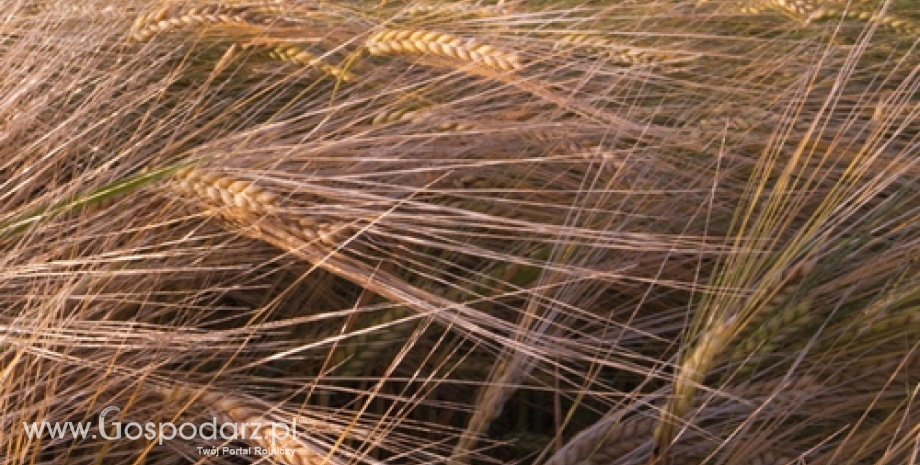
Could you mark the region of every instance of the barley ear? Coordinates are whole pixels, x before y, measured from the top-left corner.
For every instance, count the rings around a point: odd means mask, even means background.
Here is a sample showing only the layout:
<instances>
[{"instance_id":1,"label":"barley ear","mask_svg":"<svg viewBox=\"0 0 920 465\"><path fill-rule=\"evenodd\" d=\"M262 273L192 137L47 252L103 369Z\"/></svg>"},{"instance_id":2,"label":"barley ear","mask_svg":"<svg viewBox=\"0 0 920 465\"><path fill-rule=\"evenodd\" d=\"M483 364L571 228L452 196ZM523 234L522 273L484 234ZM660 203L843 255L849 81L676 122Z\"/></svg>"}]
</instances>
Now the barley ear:
<instances>
[{"instance_id":1,"label":"barley ear","mask_svg":"<svg viewBox=\"0 0 920 465\"><path fill-rule=\"evenodd\" d=\"M600 464L610 463L635 449L648 441L656 423L653 418L633 418L623 421L616 415L609 415L592 426L579 433L542 465Z\"/></svg>"},{"instance_id":2,"label":"barley ear","mask_svg":"<svg viewBox=\"0 0 920 465\"><path fill-rule=\"evenodd\" d=\"M365 46L370 54L379 56L394 55L426 55L446 57L500 71L516 71L522 68L521 59L517 54L501 50L490 45L480 43L473 39L468 39L445 33L412 29L392 29L375 33L365 41Z\"/></svg>"},{"instance_id":3,"label":"barley ear","mask_svg":"<svg viewBox=\"0 0 920 465\"><path fill-rule=\"evenodd\" d=\"M742 316L731 313L711 322L708 328L704 328L697 341L689 350L683 358L673 385L672 395L666 408L662 410L658 426L655 431L655 447L652 462L664 454L673 440L681 422L692 406L695 393L698 385L702 384L716 360L737 335L743 321ZM778 280L779 289L770 295L765 303L747 302L744 306L747 312L752 313L747 322L776 307L777 302L785 300L816 266L816 259L812 258L799 263L784 273Z\"/></svg>"},{"instance_id":4,"label":"barley ear","mask_svg":"<svg viewBox=\"0 0 920 465\"><path fill-rule=\"evenodd\" d=\"M258 408L250 403L226 394L211 391L203 392L183 386L177 386L170 390L163 390L162 393L169 397L178 396L179 399L187 401L195 400L201 404L207 405L216 415L221 423L260 425L259 433L252 433L255 426L245 431L249 433L244 440L263 449L286 449L287 453L271 454L271 457L285 465L331 465L341 463L332 454L311 443L307 434L302 432L280 435L273 426L276 421L265 413L266 405Z\"/></svg>"},{"instance_id":5,"label":"barley ear","mask_svg":"<svg viewBox=\"0 0 920 465\"><path fill-rule=\"evenodd\" d=\"M191 8L182 10L164 9L141 15L135 21L131 36L135 42L145 42L158 34L184 28L203 28L213 26L227 26L260 27L267 25L271 22L270 18L242 9L225 8L216 6L206 6L208 7Z\"/></svg>"},{"instance_id":6,"label":"barley ear","mask_svg":"<svg viewBox=\"0 0 920 465\"><path fill-rule=\"evenodd\" d=\"M346 82L352 82L357 78L350 72L325 62L321 59L295 45L277 41L275 42L261 42L258 44L251 43L244 46L244 48L251 48L258 47L266 50L268 54L271 58L304 67L311 67L316 69L327 75L332 76Z\"/></svg>"}]
</instances>

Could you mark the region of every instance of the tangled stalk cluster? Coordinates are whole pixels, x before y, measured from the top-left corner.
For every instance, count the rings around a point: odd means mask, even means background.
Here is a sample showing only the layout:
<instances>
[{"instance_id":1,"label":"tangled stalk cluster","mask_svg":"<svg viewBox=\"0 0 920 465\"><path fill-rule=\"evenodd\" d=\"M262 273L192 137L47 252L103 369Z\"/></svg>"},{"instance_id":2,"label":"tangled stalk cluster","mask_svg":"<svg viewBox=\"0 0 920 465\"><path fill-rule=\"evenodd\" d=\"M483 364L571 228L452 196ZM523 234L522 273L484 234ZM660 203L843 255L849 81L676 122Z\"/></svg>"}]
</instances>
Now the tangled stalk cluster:
<instances>
[{"instance_id":1,"label":"tangled stalk cluster","mask_svg":"<svg viewBox=\"0 0 920 465\"><path fill-rule=\"evenodd\" d=\"M477 464L897 465L918 462L920 427L920 176L920 18L909 0L518 1L326 0L74 0L66 3L18 0L4 4L0 84L0 380L3 384L0 464ZM28 424L98 423L116 405L120 422L296 422L302 435L233 438L103 438L35 434ZM266 447L290 451L280 454L240 453Z\"/></svg>"}]
</instances>

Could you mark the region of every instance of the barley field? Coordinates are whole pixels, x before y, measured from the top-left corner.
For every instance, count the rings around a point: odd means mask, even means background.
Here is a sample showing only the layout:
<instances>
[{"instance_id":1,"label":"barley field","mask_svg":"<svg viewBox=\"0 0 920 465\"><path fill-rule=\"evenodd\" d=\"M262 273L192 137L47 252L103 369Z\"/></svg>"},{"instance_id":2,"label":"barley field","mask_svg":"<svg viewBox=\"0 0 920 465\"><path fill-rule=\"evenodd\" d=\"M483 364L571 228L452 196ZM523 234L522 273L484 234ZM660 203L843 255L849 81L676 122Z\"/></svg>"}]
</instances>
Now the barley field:
<instances>
[{"instance_id":1,"label":"barley field","mask_svg":"<svg viewBox=\"0 0 920 465\"><path fill-rule=\"evenodd\" d=\"M165 0L0 0L0 465L368 464L541 465L912 465L920 462L920 6L915 0ZM90 434L52 434L52 425L86 425Z\"/></svg>"}]
</instances>

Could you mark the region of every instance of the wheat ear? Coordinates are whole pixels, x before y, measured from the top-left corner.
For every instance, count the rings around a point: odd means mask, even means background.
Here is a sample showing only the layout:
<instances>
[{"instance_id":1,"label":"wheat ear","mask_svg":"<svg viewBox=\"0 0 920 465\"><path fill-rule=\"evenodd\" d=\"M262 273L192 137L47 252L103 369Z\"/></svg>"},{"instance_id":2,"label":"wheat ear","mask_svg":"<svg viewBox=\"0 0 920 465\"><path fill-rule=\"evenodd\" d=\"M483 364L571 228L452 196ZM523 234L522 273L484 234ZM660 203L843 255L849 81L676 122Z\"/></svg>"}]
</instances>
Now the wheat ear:
<instances>
[{"instance_id":1,"label":"wheat ear","mask_svg":"<svg viewBox=\"0 0 920 465\"><path fill-rule=\"evenodd\" d=\"M257 26L269 24L271 19L243 9L235 9L212 6L176 11L169 9L164 9L151 13L140 15L135 21L131 37L136 41L143 42L160 33L184 27L200 27L220 25L229 26Z\"/></svg>"},{"instance_id":2,"label":"wheat ear","mask_svg":"<svg viewBox=\"0 0 920 465\"><path fill-rule=\"evenodd\" d=\"M384 111L377 114L372 118L371 123L373 125L382 125L400 122L417 122L423 120L423 110L408 108L401 108L389 111Z\"/></svg>"},{"instance_id":3,"label":"wheat ear","mask_svg":"<svg viewBox=\"0 0 920 465\"><path fill-rule=\"evenodd\" d=\"M787 14L797 19L805 19L819 9L818 3L810 0L756 0L742 8L742 12L753 14L759 13L768 9L776 10Z\"/></svg>"},{"instance_id":4,"label":"wheat ear","mask_svg":"<svg viewBox=\"0 0 920 465\"><path fill-rule=\"evenodd\" d=\"M789 465L795 463L795 457L787 456L770 451L756 455L750 462L750 465Z\"/></svg>"},{"instance_id":5,"label":"wheat ear","mask_svg":"<svg viewBox=\"0 0 920 465\"><path fill-rule=\"evenodd\" d=\"M371 119L371 125L381 125L397 123L405 123L420 124L432 120L434 116L434 112L429 108L418 109L404 108L379 113ZM466 131L474 129L478 126L474 123L461 121L446 121L435 126L436 130L445 132L456 131Z\"/></svg>"},{"instance_id":6,"label":"wheat ear","mask_svg":"<svg viewBox=\"0 0 920 465\"><path fill-rule=\"evenodd\" d=\"M787 382L784 378L775 378L764 381L753 382L749 381L737 386L729 387L722 389L719 391L728 395L724 397L720 396L713 400L732 397L749 400L774 395L781 391L792 393L800 393L819 392L825 388L823 384L819 383L815 377L806 375L802 375Z\"/></svg>"},{"instance_id":7,"label":"wheat ear","mask_svg":"<svg viewBox=\"0 0 920 465\"><path fill-rule=\"evenodd\" d=\"M327 63L296 45L279 41L268 41L270 42L248 43L243 46L244 50L258 47L266 50L271 58L282 61L301 66L314 68L326 74L347 82L355 81L355 76L351 73L343 69Z\"/></svg>"},{"instance_id":8,"label":"wheat ear","mask_svg":"<svg viewBox=\"0 0 920 465\"><path fill-rule=\"evenodd\" d=\"M279 435L271 425L275 420L264 414L264 408L258 408L247 402L229 395L212 392L202 392L188 387L176 386L170 390L162 389L161 393L168 398L186 402L195 401L207 405L221 423L230 423L238 425L246 423L252 426L247 432L253 431L255 423L261 425L257 433L247 435L244 439L264 449L286 449L294 452L283 454L271 454L272 458L287 465L324 465L339 464L338 460L333 459L329 453L321 451L318 446L310 444L302 432Z\"/></svg>"},{"instance_id":9,"label":"wheat ear","mask_svg":"<svg viewBox=\"0 0 920 465\"><path fill-rule=\"evenodd\" d=\"M476 403L476 407L466 429L454 449L453 456L464 455L475 443L481 434L501 413L506 403L532 370L533 364L530 356L521 352L515 351L511 353L504 352L499 355L501 361L490 375L490 380L495 379L497 381L488 383L482 390ZM516 264L503 263L483 277L486 283L496 282L489 290L480 290L480 286L474 287L477 293L495 295L502 292L503 288L509 284L524 286L537 279L541 273L538 269L531 267L522 267ZM552 252L552 248L541 247L529 255L529 258L548 260ZM537 309L532 303L527 305L526 318L521 322L525 324Z\"/></svg>"},{"instance_id":10,"label":"wheat ear","mask_svg":"<svg viewBox=\"0 0 920 465\"><path fill-rule=\"evenodd\" d=\"M257 216L268 215L278 216L279 196L260 188L253 181L239 180L191 167L187 167L176 172L170 185L176 191L201 198L216 206L235 208L244 213ZM342 229L328 222L319 222L306 218L278 218L288 231L309 242L318 241L330 246L336 242L336 234Z\"/></svg>"},{"instance_id":11,"label":"wheat ear","mask_svg":"<svg viewBox=\"0 0 920 465\"><path fill-rule=\"evenodd\" d=\"M644 418L623 423L603 437L599 447L585 458L585 463L600 465L610 463L642 446L650 440L655 424L654 418Z\"/></svg>"},{"instance_id":12,"label":"wheat ear","mask_svg":"<svg viewBox=\"0 0 920 465\"><path fill-rule=\"evenodd\" d=\"M737 344L730 358L731 363L747 359L756 360L760 354L769 353L790 336L800 331L811 318L810 310L812 302L812 298L806 298L799 302L787 306L781 311L768 317L765 322Z\"/></svg>"},{"instance_id":13,"label":"wheat ear","mask_svg":"<svg viewBox=\"0 0 920 465\"><path fill-rule=\"evenodd\" d=\"M612 45L613 43L611 39L598 35L582 33L578 33L574 34L567 34L557 41L554 45L554 50L568 46L577 46L591 48L603 48Z\"/></svg>"},{"instance_id":14,"label":"wheat ear","mask_svg":"<svg viewBox=\"0 0 920 465\"><path fill-rule=\"evenodd\" d=\"M749 320L748 325L759 323L758 317L763 316L767 319L750 334L742 336L740 342L731 355L730 361L742 360L748 357L764 343L769 341L781 331L786 332L798 330L801 326L791 326L797 321L808 316L808 311L812 303L812 299L806 299L788 306L788 301L806 275L814 269L817 263L812 259L793 269L784 279L785 283L766 303L759 307ZM783 306L787 307L778 313L775 311Z\"/></svg>"},{"instance_id":15,"label":"wheat ear","mask_svg":"<svg viewBox=\"0 0 920 465\"><path fill-rule=\"evenodd\" d=\"M678 55L654 50L631 47L616 43L611 39L596 35L578 33L580 34L570 34L563 37L554 45L555 49L575 47L584 48L594 51L603 53L617 64L631 66L665 64L689 61L697 58L697 55Z\"/></svg>"},{"instance_id":16,"label":"wheat ear","mask_svg":"<svg viewBox=\"0 0 920 465\"><path fill-rule=\"evenodd\" d=\"M710 327L702 332L697 342L687 353L680 366L674 383L672 396L666 408L662 410L658 426L655 431L655 452L652 458L653 463L664 452L673 439L680 421L692 407L696 386L703 382L715 360L725 349L738 332L740 317L730 314L724 318L712 322ZM755 302L750 302L744 306L754 312L748 319L748 323L755 320L766 311L770 311L794 292L795 288L816 266L816 259L810 259L793 267L779 279L779 290L774 292L765 303L759 305Z\"/></svg>"},{"instance_id":17,"label":"wheat ear","mask_svg":"<svg viewBox=\"0 0 920 465\"><path fill-rule=\"evenodd\" d=\"M825 6L810 13L807 19L808 22L812 22L830 18L839 17L846 19L851 19L868 22L876 22L883 26L904 34L916 35L920 34L920 27L914 22L908 19L888 14L882 14L876 11L860 8L848 9L828 7Z\"/></svg>"},{"instance_id":18,"label":"wheat ear","mask_svg":"<svg viewBox=\"0 0 920 465\"><path fill-rule=\"evenodd\" d=\"M814 350L829 350L838 345L843 341L868 338L875 336L889 335L893 333L908 335L914 333L920 333L920 307L915 307L889 315L858 325L851 325L837 338L830 338L817 345Z\"/></svg>"},{"instance_id":19,"label":"wheat ear","mask_svg":"<svg viewBox=\"0 0 920 465\"><path fill-rule=\"evenodd\" d=\"M369 333L364 333L355 338L350 338L348 343L343 344L336 358L343 362L337 371L340 376L347 377L356 376L388 354L387 348L395 341L406 341L416 326L407 322L403 322ZM372 328L385 325L407 317L411 314L411 310L401 305L376 314L366 323L361 326ZM454 301L460 298L461 291L455 287L439 293Z\"/></svg>"},{"instance_id":20,"label":"wheat ear","mask_svg":"<svg viewBox=\"0 0 920 465\"><path fill-rule=\"evenodd\" d=\"M635 418L620 422L618 416L609 416L572 438L568 443L542 465L566 465L609 462L639 446L649 439L656 423L653 418Z\"/></svg>"},{"instance_id":21,"label":"wheat ear","mask_svg":"<svg viewBox=\"0 0 920 465\"><path fill-rule=\"evenodd\" d=\"M634 418L621 422L610 421L611 419L604 419L575 437L542 465L605 465L616 462L629 454L633 453L650 442L656 423L655 418ZM687 455L678 458L672 465L694 465L700 463L700 458Z\"/></svg>"},{"instance_id":22,"label":"wheat ear","mask_svg":"<svg viewBox=\"0 0 920 465\"><path fill-rule=\"evenodd\" d=\"M744 132L767 123L775 123L780 119L776 114L758 109L753 107L746 107L731 111L719 112L705 118L700 119L695 122L696 127L704 131L717 131Z\"/></svg>"},{"instance_id":23,"label":"wheat ear","mask_svg":"<svg viewBox=\"0 0 920 465\"><path fill-rule=\"evenodd\" d=\"M662 411L658 426L654 431L655 445L655 453L652 458L653 463L657 456L663 455L667 447L672 441L681 419L685 416L692 406L697 385L702 383L715 359L731 339L734 326L729 320L723 320L702 334L699 341L692 348L685 357L679 368L674 384L671 400Z\"/></svg>"},{"instance_id":24,"label":"wheat ear","mask_svg":"<svg viewBox=\"0 0 920 465\"><path fill-rule=\"evenodd\" d=\"M525 373L521 366L520 356L511 360L498 362L491 375L492 379L497 375L498 380L485 386L477 399L475 410L451 455L458 458L454 463L468 463L466 455L478 439L481 433L502 411L505 403L515 390L507 386L517 386L523 378Z\"/></svg>"},{"instance_id":25,"label":"wheat ear","mask_svg":"<svg viewBox=\"0 0 920 465\"><path fill-rule=\"evenodd\" d=\"M403 341L412 331L414 326L408 322L402 322L395 325L375 330L371 333L365 333L350 339L342 345L335 358L343 362L337 370L338 376L347 377L358 376L371 365L388 355L387 348L394 341ZM410 310L401 306L395 306L386 311L379 313L364 326L368 328L383 326L411 315Z\"/></svg>"},{"instance_id":26,"label":"wheat ear","mask_svg":"<svg viewBox=\"0 0 920 465\"><path fill-rule=\"evenodd\" d=\"M454 3L450 4L421 4L412 6L405 10L405 14L410 16L431 15L429 16L444 15L463 15L483 17L491 17L509 13L509 8L503 5L485 6L481 6L468 3Z\"/></svg>"},{"instance_id":27,"label":"wheat ear","mask_svg":"<svg viewBox=\"0 0 920 465\"><path fill-rule=\"evenodd\" d=\"M373 34L365 43L367 50L373 55L414 54L443 56L477 64L489 68L502 71L516 71L522 67L521 60L517 54L500 50L490 45L482 44L474 40L443 33L430 31L409 29L399 29L395 30L386 30Z\"/></svg>"}]
</instances>

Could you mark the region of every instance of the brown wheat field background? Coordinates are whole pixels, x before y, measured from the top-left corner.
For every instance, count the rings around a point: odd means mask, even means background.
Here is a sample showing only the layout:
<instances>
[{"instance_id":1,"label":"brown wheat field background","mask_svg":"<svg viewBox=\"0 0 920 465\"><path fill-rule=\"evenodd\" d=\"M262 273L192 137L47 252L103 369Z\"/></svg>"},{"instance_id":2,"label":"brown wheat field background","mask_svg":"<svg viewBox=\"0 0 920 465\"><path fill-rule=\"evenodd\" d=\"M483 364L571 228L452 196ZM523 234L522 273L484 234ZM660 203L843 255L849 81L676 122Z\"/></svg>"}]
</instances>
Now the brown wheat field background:
<instances>
[{"instance_id":1,"label":"brown wheat field background","mask_svg":"<svg viewBox=\"0 0 920 465\"><path fill-rule=\"evenodd\" d=\"M1 0L0 24L0 465L220 464L671 465L911 465L920 463L920 13L916 0L470 0L168 0ZM126 424L202 422L296 422L297 437L264 430L260 438L138 438ZM29 424L74 422L96 426L104 420L118 439L30 434ZM223 448L284 448L288 455L223 452Z\"/></svg>"}]
</instances>

